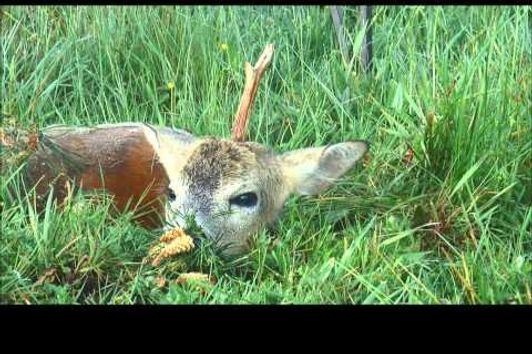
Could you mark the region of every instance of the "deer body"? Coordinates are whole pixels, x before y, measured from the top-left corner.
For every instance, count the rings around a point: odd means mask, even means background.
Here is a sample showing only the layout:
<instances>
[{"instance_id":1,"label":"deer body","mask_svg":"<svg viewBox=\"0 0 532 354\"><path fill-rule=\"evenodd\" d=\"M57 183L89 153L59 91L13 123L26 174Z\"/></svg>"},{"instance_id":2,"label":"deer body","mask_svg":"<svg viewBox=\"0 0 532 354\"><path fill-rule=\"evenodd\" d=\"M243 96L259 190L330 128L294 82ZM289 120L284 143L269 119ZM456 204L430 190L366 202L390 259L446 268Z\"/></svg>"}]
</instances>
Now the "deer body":
<instances>
[{"instance_id":1,"label":"deer body","mask_svg":"<svg viewBox=\"0 0 532 354\"><path fill-rule=\"evenodd\" d=\"M60 201L66 197L69 187L75 185L85 191L104 190L112 196L117 210L135 209L139 223L148 228L185 226L189 216L193 217L206 235L226 247L226 253L239 253L247 249L249 237L263 226L274 221L291 193L310 195L319 193L348 171L366 153L367 145L364 141L347 142L323 147L302 149L279 155L259 144L208 137L195 137L185 131L134 123L125 123L88 128L52 127L45 131L39 149L28 160L25 176L30 187L35 186L38 203L42 208L51 185L55 197Z\"/></svg>"}]
</instances>

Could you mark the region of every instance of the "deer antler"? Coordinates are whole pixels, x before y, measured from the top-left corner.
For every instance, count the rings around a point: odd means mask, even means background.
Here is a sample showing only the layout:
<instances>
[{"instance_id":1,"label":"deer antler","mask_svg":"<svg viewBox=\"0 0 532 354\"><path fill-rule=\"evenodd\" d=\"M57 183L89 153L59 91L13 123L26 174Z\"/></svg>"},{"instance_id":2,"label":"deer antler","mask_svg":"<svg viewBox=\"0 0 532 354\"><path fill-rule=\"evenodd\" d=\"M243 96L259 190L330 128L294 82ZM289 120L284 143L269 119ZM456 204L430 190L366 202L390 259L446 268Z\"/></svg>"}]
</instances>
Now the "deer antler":
<instances>
[{"instance_id":1,"label":"deer antler","mask_svg":"<svg viewBox=\"0 0 532 354\"><path fill-rule=\"evenodd\" d=\"M259 84L265 70L271 61L274 49L272 44L268 44L260 56L254 67L248 62L245 63L245 84L239 107L235 117L234 125L232 131L232 140L241 142L245 140L246 130L248 121Z\"/></svg>"}]
</instances>

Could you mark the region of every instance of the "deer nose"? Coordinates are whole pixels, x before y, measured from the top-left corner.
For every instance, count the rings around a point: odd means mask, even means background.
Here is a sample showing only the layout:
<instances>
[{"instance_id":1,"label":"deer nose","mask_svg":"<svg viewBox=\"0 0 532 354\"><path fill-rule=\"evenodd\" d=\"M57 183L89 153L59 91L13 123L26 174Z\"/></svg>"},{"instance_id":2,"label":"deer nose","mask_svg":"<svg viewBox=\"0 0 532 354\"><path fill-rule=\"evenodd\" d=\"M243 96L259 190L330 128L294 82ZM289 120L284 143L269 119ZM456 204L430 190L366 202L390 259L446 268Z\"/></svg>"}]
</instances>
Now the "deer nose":
<instances>
[{"instance_id":1,"label":"deer nose","mask_svg":"<svg viewBox=\"0 0 532 354\"><path fill-rule=\"evenodd\" d=\"M181 227L187 232L199 228L197 218L195 213L186 213L183 218Z\"/></svg>"},{"instance_id":2,"label":"deer nose","mask_svg":"<svg viewBox=\"0 0 532 354\"><path fill-rule=\"evenodd\" d=\"M246 250L247 251L255 247L255 243L256 243L254 238L252 237L248 237L250 238L247 238L243 246Z\"/></svg>"},{"instance_id":3,"label":"deer nose","mask_svg":"<svg viewBox=\"0 0 532 354\"><path fill-rule=\"evenodd\" d=\"M187 224L190 224L190 220L194 218L193 214L186 208L174 208L176 207L167 209L167 222L171 228L177 226L184 229L187 228Z\"/></svg>"}]
</instances>

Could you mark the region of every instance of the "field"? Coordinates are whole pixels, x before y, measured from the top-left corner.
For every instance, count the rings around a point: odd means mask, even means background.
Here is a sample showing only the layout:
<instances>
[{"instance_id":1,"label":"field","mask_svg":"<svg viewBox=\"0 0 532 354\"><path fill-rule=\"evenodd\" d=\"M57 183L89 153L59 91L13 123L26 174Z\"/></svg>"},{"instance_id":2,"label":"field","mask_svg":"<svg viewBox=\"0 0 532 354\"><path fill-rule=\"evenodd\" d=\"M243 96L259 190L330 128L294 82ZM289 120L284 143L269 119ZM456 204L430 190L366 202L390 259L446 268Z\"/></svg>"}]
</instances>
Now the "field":
<instances>
[{"instance_id":1,"label":"field","mask_svg":"<svg viewBox=\"0 0 532 354\"><path fill-rule=\"evenodd\" d=\"M131 215L108 216L109 201L95 205L79 194L62 210L50 201L44 214L39 217L21 188L11 194L8 187L18 183L18 165L7 165L1 180L0 303L26 304L238 303L244 304L532 304L532 148L530 7L374 7L374 73L362 73L359 57L363 34L356 7L346 8L346 23L353 60L343 62L328 7L3 7L0 17L1 126L42 127L54 124L87 125L108 122L136 121L187 129L195 134L228 137L244 84L244 61L254 62L267 43L275 43L275 58L261 83L250 123L250 138L280 151L353 139L371 140L371 153L342 182L317 198L290 198L276 229L257 234L252 252L236 259L223 258L207 244L157 268L141 263L151 244L161 235L131 224ZM214 285L176 284L174 280L182 272L205 272L217 279ZM161 276L169 281L165 287L158 286Z\"/></svg>"}]
</instances>

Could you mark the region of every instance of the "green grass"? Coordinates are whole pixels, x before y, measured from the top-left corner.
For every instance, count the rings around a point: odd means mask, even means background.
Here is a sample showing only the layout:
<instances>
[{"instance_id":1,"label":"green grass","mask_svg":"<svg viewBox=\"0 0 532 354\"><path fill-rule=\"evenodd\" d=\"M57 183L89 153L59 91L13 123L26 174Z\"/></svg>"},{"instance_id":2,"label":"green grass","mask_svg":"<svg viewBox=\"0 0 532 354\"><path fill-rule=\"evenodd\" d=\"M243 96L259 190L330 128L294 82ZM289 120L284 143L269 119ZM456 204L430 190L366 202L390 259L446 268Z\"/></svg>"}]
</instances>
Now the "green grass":
<instances>
[{"instance_id":1,"label":"green grass","mask_svg":"<svg viewBox=\"0 0 532 354\"><path fill-rule=\"evenodd\" d=\"M0 19L1 103L2 125L43 126L59 123L91 125L104 122L141 121L187 129L195 134L228 137L244 81L243 61L254 61L268 42L276 44L274 62L261 84L250 125L250 138L280 151L358 138L372 141L370 158L338 185L318 198L290 199L276 230L259 233L253 252L237 259L222 259L208 244L157 269L141 263L150 245L159 235L131 224L131 215L108 216L109 201L96 206L80 195L61 211L50 200L44 216L38 217L21 190L13 196L7 189L17 182L17 165L3 171L1 188L0 303L353 303L357 304L436 303L532 303L532 152L530 7L375 7L374 12L375 73L366 77L360 70L360 28L355 7L345 9L355 59L344 64L338 47L329 10L324 7L75 7L3 8ZM201 271L216 276L216 285L204 291L176 284L160 289L154 284L159 275L172 280L183 271ZM410 145L416 155L410 165L402 161ZM175 89L168 91L167 83L175 82Z\"/></svg>"}]
</instances>

